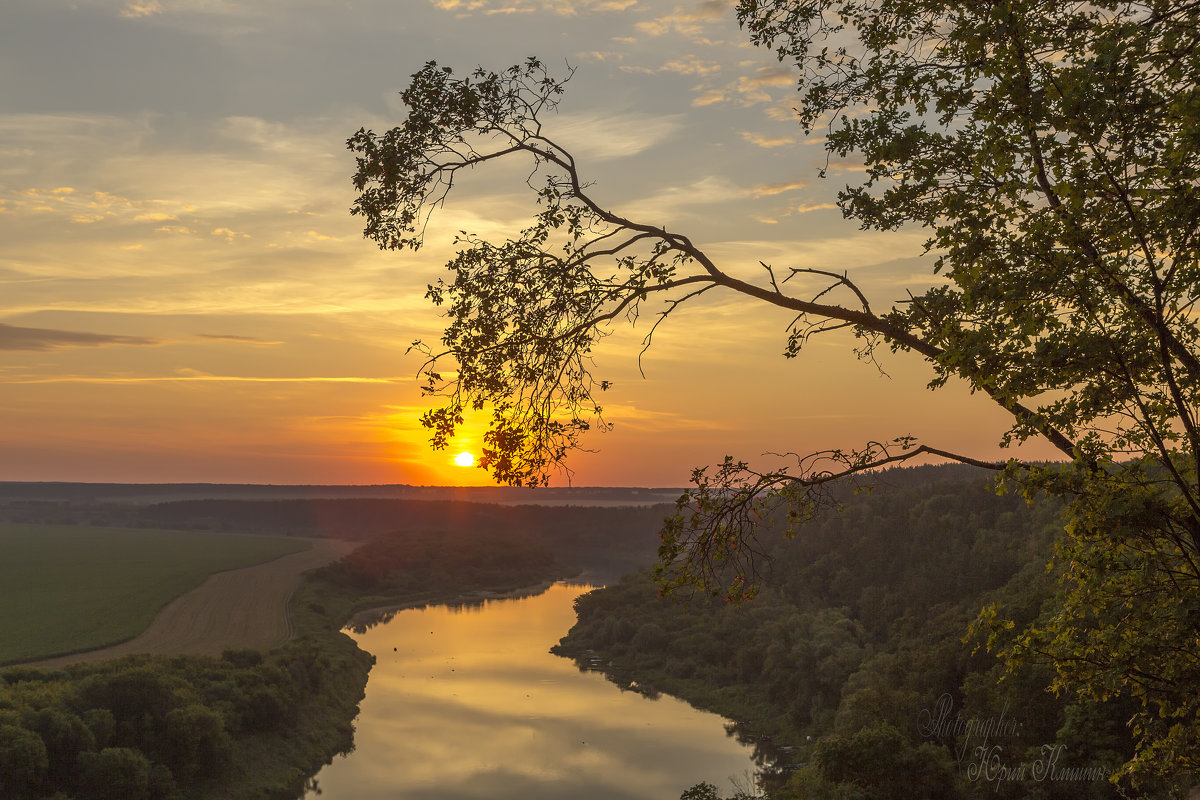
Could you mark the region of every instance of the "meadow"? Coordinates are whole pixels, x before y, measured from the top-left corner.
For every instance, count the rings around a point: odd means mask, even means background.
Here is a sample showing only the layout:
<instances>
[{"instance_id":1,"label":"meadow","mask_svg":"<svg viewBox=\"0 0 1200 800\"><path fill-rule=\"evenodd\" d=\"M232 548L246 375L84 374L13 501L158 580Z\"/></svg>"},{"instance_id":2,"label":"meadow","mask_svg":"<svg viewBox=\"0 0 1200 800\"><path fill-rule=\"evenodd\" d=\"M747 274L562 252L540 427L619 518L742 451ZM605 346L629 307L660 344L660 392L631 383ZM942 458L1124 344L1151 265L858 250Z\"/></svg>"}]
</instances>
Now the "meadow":
<instances>
[{"instance_id":1,"label":"meadow","mask_svg":"<svg viewBox=\"0 0 1200 800\"><path fill-rule=\"evenodd\" d=\"M35 524L0 524L0 664L10 664L96 648L130 639L144 630L168 602L203 583L213 573L254 565L309 548L310 542L290 538L221 533Z\"/></svg>"}]
</instances>

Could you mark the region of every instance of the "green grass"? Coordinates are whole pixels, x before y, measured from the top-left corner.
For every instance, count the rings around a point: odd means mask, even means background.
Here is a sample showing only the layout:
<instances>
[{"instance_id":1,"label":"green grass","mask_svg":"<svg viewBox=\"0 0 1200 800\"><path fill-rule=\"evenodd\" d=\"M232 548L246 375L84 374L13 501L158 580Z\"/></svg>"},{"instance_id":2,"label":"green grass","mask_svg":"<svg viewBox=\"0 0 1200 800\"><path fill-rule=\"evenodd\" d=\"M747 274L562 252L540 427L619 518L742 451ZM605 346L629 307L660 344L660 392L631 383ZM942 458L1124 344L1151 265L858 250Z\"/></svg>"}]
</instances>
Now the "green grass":
<instances>
[{"instance_id":1,"label":"green grass","mask_svg":"<svg viewBox=\"0 0 1200 800\"><path fill-rule=\"evenodd\" d=\"M95 648L127 640L144 631L159 610L176 597L201 584L211 573L257 564L310 547L310 543L286 538L232 534L73 526L0 524L0 665Z\"/></svg>"}]
</instances>

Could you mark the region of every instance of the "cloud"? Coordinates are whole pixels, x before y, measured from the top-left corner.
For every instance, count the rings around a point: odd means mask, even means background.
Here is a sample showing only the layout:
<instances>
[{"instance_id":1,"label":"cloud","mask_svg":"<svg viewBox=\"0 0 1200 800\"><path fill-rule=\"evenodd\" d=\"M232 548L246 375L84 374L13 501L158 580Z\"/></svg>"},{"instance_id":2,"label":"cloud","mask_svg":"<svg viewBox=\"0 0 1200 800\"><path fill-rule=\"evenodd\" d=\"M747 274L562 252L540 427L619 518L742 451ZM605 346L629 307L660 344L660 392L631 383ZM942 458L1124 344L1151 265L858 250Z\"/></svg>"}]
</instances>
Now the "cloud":
<instances>
[{"instance_id":1,"label":"cloud","mask_svg":"<svg viewBox=\"0 0 1200 800\"><path fill-rule=\"evenodd\" d=\"M711 419L704 420L686 417L674 412L642 408L629 404L606 404L604 408L606 419L631 429L660 431L669 430L708 430L712 431L735 430L736 426L725 422Z\"/></svg>"},{"instance_id":2,"label":"cloud","mask_svg":"<svg viewBox=\"0 0 1200 800\"><path fill-rule=\"evenodd\" d=\"M137 18L154 15L162 13L164 9L158 0L129 0L121 10L121 16L127 18Z\"/></svg>"},{"instance_id":3,"label":"cloud","mask_svg":"<svg viewBox=\"0 0 1200 800\"><path fill-rule=\"evenodd\" d=\"M717 89L709 89L693 100L690 104L694 107L701 107L727 101L728 97L724 90Z\"/></svg>"},{"instance_id":4,"label":"cloud","mask_svg":"<svg viewBox=\"0 0 1200 800\"><path fill-rule=\"evenodd\" d=\"M211 235L221 237L228 243L233 243L236 238L246 239L251 238L249 234L235 231L226 227L219 227L212 230Z\"/></svg>"},{"instance_id":5,"label":"cloud","mask_svg":"<svg viewBox=\"0 0 1200 800\"><path fill-rule=\"evenodd\" d=\"M847 173L866 172L867 168L864 164L845 161L846 162L832 162L825 167L825 172L842 173Z\"/></svg>"},{"instance_id":6,"label":"cloud","mask_svg":"<svg viewBox=\"0 0 1200 800\"><path fill-rule=\"evenodd\" d=\"M115 207L130 207L134 204L127 198L112 194L107 191L93 191L88 205L92 208L103 209L109 209Z\"/></svg>"},{"instance_id":7,"label":"cloud","mask_svg":"<svg viewBox=\"0 0 1200 800\"><path fill-rule=\"evenodd\" d=\"M691 206L719 204L743 193L724 178L708 176L686 185L667 187L652 195L616 209L620 213L629 218L652 220L658 222L665 218L673 217L679 210Z\"/></svg>"},{"instance_id":8,"label":"cloud","mask_svg":"<svg viewBox=\"0 0 1200 800\"><path fill-rule=\"evenodd\" d=\"M797 214L803 214L815 211L821 210L836 209L840 207L837 204L828 202L819 203L807 204L798 206L795 210Z\"/></svg>"},{"instance_id":9,"label":"cloud","mask_svg":"<svg viewBox=\"0 0 1200 800\"><path fill-rule=\"evenodd\" d=\"M757 74L752 76L742 76L739 80L739 84L746 87L785 86L789 87L795 84L796 78L791 69L786 67L764 67L759 69Z\"/></svg>"},{"instance_id":10,"label":"cloud","mask_svg":"<svg viewBox=\"0 0 1200 800\"><path fill-rule=\"evenodd\" d=\"M284 377L233 376L202 374L183 374L171 376L127 376L115 377L68 375L44 377L28 377L0 378L0 383L15 384L52 384L69 383L92 384L128 384L190 382L296 383L399 384L412 382L411 378L398 377L316 376Z\"/></svg>"},{"instance_id":11,"label":"cloud","mask_svg":"<svg viewBox=\"0 0 1200 800\"><path fill-rule=\"evenodd\" d=\"M660 71L676 73L686 75L698 75L703 76L718 72L723 68L720 63L703 60L691 55L670 61L660 67Z\"/></svg>"},{"instance_id":12,"label":"cloud","mask_svg":"<svg viewBox=\"0 0 1200 800\"><path fill-rule=\"evenodd\" d=\"M745 191L752 197L758 197L771 196L803 188L808 185L804 182L800 181L787 181L765 184L761 184Z\"/></svg>"},{"instance_id":13,"label":"cloud","mask_svg":"<svg viewBox=\"0 0 1200 800\"><path fill-rule=\"evenodd\" d=\"M588 112L561 115L547 126L549 136L574 154L594 159L610 159L635 155L651 148L668 139L682 128L682 115L654 115L642 113L616 113L596 110Z\"/></svg>"},{"instance_id":14,"label":"cloud","mask_svg":"<svg viewBox=\"0 0 1200 800\"><path fill-rule=\"evenodd\" d=\"M766 116L772 120L796 124L798 111L796 107L797 101L794 96L788 95L772 104L765 109ZM806 139L806 143L824 143L824 137L811 136Z\"/></svg>"},{"instance_id":15,"label":"cloud","mask_svg":"<svg viewBox=\"0 0 1200 800\"><path fill-rule=\"evenodd\" d=\"M278 340L269 340L256 337L228 334L207 334L201 333L196 335L204 339L242 343L258 345L279 345L284 343Z\"/></svg>"},{"instance_id":16,"label":"cloud","mask_svg":"<svg viewBox=\"0 0 1200 800\"><path fill-rule=\"evenodd\" d=\"M443 11L455 12L457 17L464 17L478 11L485 15L531 14L540 11L549 12L558 16L569 17L591 12L620 12L638 4L638 0L541 0L537 3L530 0L519 0L503 5L493 6L491 0L429 0L433 6Z\"/></svg>"},{"instance_id":17,"label":"cloud","mask_svg":"<svg viewBox=\"0 0 1200 800\"><path fill-rule=\"evenodd\" d=\"M788 136L770 137L757 132L742 131L741 135L744 140L759 147L766 148L773 148L797 143L796 138Z\"/></svg>"},{"instance_id":18,"label":"cloud","mask_svg":"<svg viewBox=\"0 0 1200 800\"><path fill-rule=\"evenodd\" d=\"M48 351L72 347L90 347L110 345L158 345L160 340L148 338L49 329L22 327L0 323L0 350Z\"/></svg>"},{"instance_id":19,"label":"cloud","mask_svg":"<svg viewBox=\"0 0 1200 800\"><path fill-rule=\"evenodd\" d=\"M723 0L706 0L697 5L694 10L688 10L683 6L675 6L671 13L663 15L655 19L636 23L634 28L655 38L673 32L692 38L701 36L706 24L725 15L730 9L732 4Z\"/></svg>"}]
</instances>

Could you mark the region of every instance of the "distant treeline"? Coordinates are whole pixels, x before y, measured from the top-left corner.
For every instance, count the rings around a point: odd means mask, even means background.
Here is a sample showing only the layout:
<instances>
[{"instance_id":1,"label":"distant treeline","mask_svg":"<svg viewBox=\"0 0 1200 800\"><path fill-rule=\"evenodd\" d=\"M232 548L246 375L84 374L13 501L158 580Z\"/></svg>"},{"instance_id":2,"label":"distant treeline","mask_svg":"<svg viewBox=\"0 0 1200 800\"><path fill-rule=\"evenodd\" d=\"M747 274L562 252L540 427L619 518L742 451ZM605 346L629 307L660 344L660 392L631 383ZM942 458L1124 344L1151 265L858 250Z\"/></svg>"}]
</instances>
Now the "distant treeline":
<instances>
[{"instance_id":1,"label":"distant treeline","mask_svg":"<svg viewBox=\"0 0 1200 800\"><path fill-rule=\"evenodd\" d=\"M81 503L22 501L0 505L0 517L12 522L66 524L165 529L208 530L323 537L362 540L387 532L440 530L465 533L480 531L528 536L549 547L560 563L588 571L594 579L614 580L623 573L653 561L657 547L656 531L673 506L553 506L488 504L446 500L435 501L355 498L349 499L236 500L202 499L149 504Z\"/></svg>"},{"instance_id":2,"label":"distant treeline","mask_svg":"<svg viewBox=\"0 0 1200 800\"><path fill-rule=\"evenodd\" d=\"M0 503L27 500L57 503L86 503L99 502L148 503L179 499L355 499L362 498L395 499L456 500L487 503L579 503L596 502L651 503L675 499L683 490L676 488L611 487L486 487L416 486L401 484L359 485L295 485L186 483L169 484L76 483L72 482L0 482Z\"/></svg>"},{"instance_id":3,"label":"distant treeline","mask_svg":"<svg viewBox=\"0 0 1200 800\"><path fill-rule=\"evenodd\" d=\"M759 540L772 557L759 595L749 602L729 603L700 595L688 601L660 598L647 570L577 600L578 623L555 651L576 658L582 668L602 668L614 682L646 693L667 692L739 721L737 733L760 746L760 756L780 765L774 791L779 798L1112 798L1118 795L1106 778L1132 755L1128 721L1133 708L1121 697L1102 705L1083 705L1067 693L1057 697L1045 691L1051 677L1046 667L1033 664L999 683L1002 667L983 645L985 634L967 635L985 605L996 604L1020 626L1034 618L1053 589L1045 567L1061 523L1057 505L997 494L977 471L921 468L886 472L875 491L846 497L845 509L821 515L790 539L768 531Z\"/></svg>"}]
</instances>

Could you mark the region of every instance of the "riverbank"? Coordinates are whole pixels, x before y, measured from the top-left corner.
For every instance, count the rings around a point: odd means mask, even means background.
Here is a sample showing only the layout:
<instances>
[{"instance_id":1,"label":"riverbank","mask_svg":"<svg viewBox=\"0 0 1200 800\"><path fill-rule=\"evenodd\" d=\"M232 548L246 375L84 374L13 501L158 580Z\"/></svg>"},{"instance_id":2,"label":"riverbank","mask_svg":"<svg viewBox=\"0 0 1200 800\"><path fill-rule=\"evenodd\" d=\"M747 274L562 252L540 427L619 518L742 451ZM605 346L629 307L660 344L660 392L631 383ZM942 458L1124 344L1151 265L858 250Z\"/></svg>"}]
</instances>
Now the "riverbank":
<instances>
[{"instance_id":1,"label":"riverbank","mask_svg":"<svg viewBox=\"0 0 1200 800\"><path fill-rule=\"evenodd\" d=\"M505 590L486 589L463 592L456 595L430 600L407 600L403 602L381 605L355 612L342 627L357 633L361 633L370 627L390 621L397 613L406 610L436 606L446 606L457 607L482 605L488 601L536 596L544 592L557 582L569 578L563 577L550 579L531 585Z\"/></svg>"}]
</instances>

